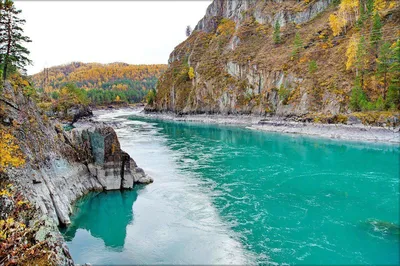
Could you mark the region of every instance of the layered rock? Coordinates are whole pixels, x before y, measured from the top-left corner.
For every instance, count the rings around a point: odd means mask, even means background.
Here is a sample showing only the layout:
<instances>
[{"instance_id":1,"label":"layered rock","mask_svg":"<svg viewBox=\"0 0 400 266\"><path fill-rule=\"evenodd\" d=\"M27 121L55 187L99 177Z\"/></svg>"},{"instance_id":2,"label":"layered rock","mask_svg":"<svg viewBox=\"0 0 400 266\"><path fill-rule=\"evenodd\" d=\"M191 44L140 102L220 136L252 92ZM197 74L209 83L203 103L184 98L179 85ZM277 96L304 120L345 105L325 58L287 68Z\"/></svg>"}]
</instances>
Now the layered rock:
<instances>
[{"instance_id":1,"label":"layered rock","mask_svg":"<svg viewBox=\"0 0 400 266\"><path fill-rule=\"evenodd\" d=\"M345 36L333 36L329 21L329 16L337 13L337 6L330 0L301 1L291 0L248 1L244 0L214 0L208 8L205 15L199 22L191 35L174 49L170 55L168 70L161 76L157 89L157 95L154 104L145 108L149 111L173 112L180 114L216 113L221 114L252 114L266 116L302 117L309 115L334 115L351 113L350 98L355 78L355 71L347 70L345 52L352 37L358 38L355 31L348 29ZM389 39L399 20L399 5L382 12L382 25L383 39ZM377 86L375 76L368 79L368 86L375 86L366 90L368 98L375 102L381 95L381 89ZM278 22L280 26L280 43L274 43L274 26ZM299 46L299 52L293 56L295 35L301 36L302 42ZM192 67L195 76L188 74ZM309 69L312 62L316 68Z\"/></svg>"},{"instance_id":2,"label":"layered rock","mask_svg":"<svg viewBox=\"0 0 400 266\"><path fill-rule=\"evenodd\" d=\"M66 132L57 121L50 121L44 113L37 109L35 103L20 90L6 83L1 99L0 114L0 129L8 131L15 136L15 141L23 154L25 164L21 167L7 169L6 174L0 173L0 182L5 178L17 188L18 193L21 193L36 207L33 224L40 224L37 241L47 241L52 242L51 246L56 247L57 261L63 265L72 263L62 238L56 226L69 224L72 211L72 204L80 197L91 191L130 189L137 183L148 183L153 182L127 153L122 151L115 131L110 127L103 124L92 124ZM7 209L8 203L4 202L3 207Z\"/></svg>"}]
</instances>

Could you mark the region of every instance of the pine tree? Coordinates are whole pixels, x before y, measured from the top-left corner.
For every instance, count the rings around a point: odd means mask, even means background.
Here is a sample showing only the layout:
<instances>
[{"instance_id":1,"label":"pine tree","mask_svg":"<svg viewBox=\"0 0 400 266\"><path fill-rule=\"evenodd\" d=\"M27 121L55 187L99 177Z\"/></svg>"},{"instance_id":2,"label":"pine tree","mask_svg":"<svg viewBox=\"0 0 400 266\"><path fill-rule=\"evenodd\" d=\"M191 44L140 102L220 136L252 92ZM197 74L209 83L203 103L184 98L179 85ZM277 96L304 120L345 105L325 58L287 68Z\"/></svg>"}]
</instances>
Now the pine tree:
<instances>
[{"instance_id":1,"label":"pine tree","mask_svg":"<svg viewBox=\"0 0 400 266\"><path fill-rule=\"evenodd\" d=\"M377 12L375 12L373 19L373 23L371 35L371 44L373 48L374 46L374 51L376 56L376 58L378 53L380 41L382 40L382 24L379 13Z\"/></svg>"},{"instance_id":2,"label":"pine tree","mask_svg":"<svg viewBox=\"0 0 400 266\"><path fill-rule=\"evenodd\" d=\"M391 74L391 78L390 83L387 94L387 104L391 106L389 107L400 109L400 40L397 40L393 47L392 48L391 58L390 60L391 64L389 68L389 73Z\"/></svg>"},{"instance_id":3,"label":"pine tree","mask_svg":"<svg viewBox=\"0 0 400 266\"><path fill-rule=\"evenodd\" d=\"M293 47L294 45L294 48L292 52L292 56L296 59L298 59L303 48L303 41L299 33L297 32L295 36L294 42Z\"/></svg>"},{"instance_id":4,"label":"pine tree","mask_svg":"<svg viewBox=\"0 0 400 266\"><path fill-rule=\"evenodd\" d=\"M378 59L378 63L377 74L378 76L383 78L383 83L382 94L383 100L386 100L386 96L388 84L388 76L389 70L391 63L391 53L390 44L386 42L381 46L381 47Z\"/></svg>"},{"instance_id":5,"label":"pine tree","mask_svg":"<svg viewBox=\"0 0 400 266\"><path fill-rule=\"evenodd\" d=\"M189 37L191 35L192 31L191 27L188 25L186 28L186 36Z\"/></svg>"},{"instance_id":6,"label":"pine tree","mask_svg":"<svg viewBox=\"0 0 400 266\"><path fill-rule=\"evenodd\" d=\"M364 1L360 1L359 10L359 17L357 21L357 26L358 28L362 28L364 24L364 22L366 18L366 12L365 8Z\"/></svg>"},{"instance_id":7,"label":"pine tree","mask_svg":"<svg viewBox=\"0 0 400 266\"><path fill-rule=\"evenodd\" d=\"M279 21L277 20L274 27L273 38L273 40L275 44L279 44L281 42L281 38L280 25Z\"/></svg>"},{"instance_id":8,"label":"pine tree","mask_svg":"<svg viewBox=\"0 0 400 266\"><path fill-rule=\"evenodd\" d=\"M360 87L363 88L364 82L364 75L366 71L367 62L367 58L366 43L364 36L362 36L358 44L356 56L356 64L357 76L360 80Z\"/></svg>"},{"instance_id":9,"label":"pine tree","mask_svg":"<svg viewBox=\"0 0 400 266\"><path fill-rule=\"evenodd\" d=\"M373 14L374 6L374 0L367 0L366 5L367 11L367 15L370 16Z\"/></svg>"},{"instance_id":10,"label":"pine tree","mask_svg":"<svg viewBox=\"0 0 400 266\"><path fill-rule=\"evenodd\" d=\"M26 65L32 63L28 58L29 52L23 45L23 43L31 42L30 38L23 35L23 31L22 26L26 21L17 17L22 11L16 9L13 2L9 0L5 0L1 6L1 10L0 43L0 57L1 67L3 71L3 80L5 80L10 69L11 70L19 69L23 70Z\"/></svg>"}]
</instances>

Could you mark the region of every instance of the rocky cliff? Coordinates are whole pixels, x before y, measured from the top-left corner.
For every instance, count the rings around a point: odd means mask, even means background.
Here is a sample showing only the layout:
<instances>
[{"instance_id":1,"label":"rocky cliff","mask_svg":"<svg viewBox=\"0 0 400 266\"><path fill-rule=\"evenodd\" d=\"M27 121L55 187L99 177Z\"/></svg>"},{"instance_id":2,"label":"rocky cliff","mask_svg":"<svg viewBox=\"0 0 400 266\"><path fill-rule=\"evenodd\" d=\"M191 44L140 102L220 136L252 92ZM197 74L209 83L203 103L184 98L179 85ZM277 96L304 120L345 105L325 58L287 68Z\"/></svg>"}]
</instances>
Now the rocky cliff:
<instances>
[{"instance_id":1,"label":"rocky cliff","mask_svg":"<svg viewBox=\"0 0 400 266\"><path fill-rule=\"evenodd\" d=\"M322 0L304 1L286 0L251 1L243 0L214 0L188 39L176 47L170 56L168 69L159 80L155 104L147 107L147 111L170 111L181 114L202 113L275 115L288 117L293 116L306 116L311 114L336 115L349 112L349 99L354 83L355 72L346 69L346 50L352 37L360 35L360 30L350 23L343 34L334 37L329 22L330 15L337 14L339 1ZM383 39L392 42L396 40L395 31L399 21L399 7L395 4L390 7L387 1L387 8L380 13L383 25L382 29ZM381 94L372 76L365 88L368 98L375 101ZM278 23L280 27L280 41L274 41L274 28ZM295 46L295 35L301 36L301 43ZM370 32L370 26L365 26L365 32ZM298 53L293 54L296 48Z\"/></svg>"},{"instance_id":2,"label":"rocky cliff","mask_svg":"<svg viewBox=\"0 0 400 266\"><path fill-rule=\"evenodd\" d=\"M116 134L112 128L102 124L88 124L84 127L76 128L68 132L56 121L50 121L44 113L37 109L35 103L20 89L18 85L6 83L1 99L0 118L2 132L8 132L14 136L14 143L21 151L21 159L25 162L18 167L12 167L1 173L0 183L9 182L21 196L27 199L34 208L33 225L43 219L42 225L35 229L39 232L38 241L50 241L55 248L57 255L56 264L65 264L72 263L67 250L56 226L69 224L72 211L72 204L76 199L93 190L103 190L132 189L135 183L148 183L153 182L126 152L122 151ZM1 198L2 205L6 202L6 198ZM6 190L3 190L6 195L12 194ZM9 208L10 216L14 208ZM3 215L8 216L7 211Z\"/></svg>"}]
</instances>

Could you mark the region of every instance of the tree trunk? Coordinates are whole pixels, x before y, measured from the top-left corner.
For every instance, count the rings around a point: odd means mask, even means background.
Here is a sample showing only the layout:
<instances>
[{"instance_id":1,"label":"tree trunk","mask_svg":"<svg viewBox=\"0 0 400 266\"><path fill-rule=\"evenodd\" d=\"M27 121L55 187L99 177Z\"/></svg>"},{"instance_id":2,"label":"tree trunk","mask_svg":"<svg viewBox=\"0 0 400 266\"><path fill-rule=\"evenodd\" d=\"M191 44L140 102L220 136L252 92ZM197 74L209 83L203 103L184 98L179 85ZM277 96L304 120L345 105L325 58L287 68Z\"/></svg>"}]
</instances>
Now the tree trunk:
<instances>
[{"instance_id":1,"label":"tree trunk","mask_svg":"<svg viewBox=\"0 0 400 266\"><path fill-rule=\"evenodd\" d=\"M11 51L11 45L12 41L11 32L11 25L12 21L11 14L8 14L8 20L6 21L7 25L7 51L5 55L4 65L3 70L3 80L6 80L7 74L7 70L9 62L9 58Z\"/></svg>"}]
</instances>

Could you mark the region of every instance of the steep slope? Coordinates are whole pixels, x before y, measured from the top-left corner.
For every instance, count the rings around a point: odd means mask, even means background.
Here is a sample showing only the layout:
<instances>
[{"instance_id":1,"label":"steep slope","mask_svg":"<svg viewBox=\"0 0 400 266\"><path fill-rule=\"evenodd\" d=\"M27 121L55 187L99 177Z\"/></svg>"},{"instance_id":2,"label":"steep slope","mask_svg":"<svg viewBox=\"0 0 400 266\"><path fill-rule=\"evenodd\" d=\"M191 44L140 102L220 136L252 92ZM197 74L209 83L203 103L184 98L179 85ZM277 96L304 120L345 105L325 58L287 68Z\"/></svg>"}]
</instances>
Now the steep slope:
<instances>
[{"instance_id":1,"label":"steep slope","mask_svg":"<svg viewBox=\"0 0 400 266\"><path fill-rule=\"evenodd\" d=\"M339 13L338 1L323 0L305 1L281 1L214 0L190 37L174 49L169 58L169 67L159 80L155 105L146 107L148 111L171 111L182 114L195 113L247 114L291 116L332 115L349 112L351 92L355 84L356 68L346 69L347 58L346 53L352 40L358 40L360 36L365 36L369 44L372 31L372 16L368 18L362 27L356 27L355 18L350 18L340 35L334 36L329 22L331 15ZM384 6L379 12L383 25L381 29L382 42L387 41L393 44L398 37L399 25L399 6L397 1L384 1ZM364 76L363 89L370 102L376 101L382 94L374 70ZM368 49L368 68L373 70L377 68L376 59ZM274 42L274 29L278 23L280 27L280 40Z\"/></svg>"},{"instance_id":2,"label":"steep slope","mask_svg":"<svg viewBox=\"0 0 400 266\"><path fill-rule=\"evenodd\" d=\"M27 82L17 76L10 82L6 82L4 88L0 88L0 228L0 265L23 265L27 264L38 265L73 265L64 241L58 230L56 225L67 225L71 222L69 216L72 212L72 204L78 198L91 191L130 189L137 183L148 183L153 182L126 152L122 151L115 131L110 127L100 124L90 124L67 131L55 120L50 120L35 104L33 92L26 86Z\"/></svg>"}]
</instances>

